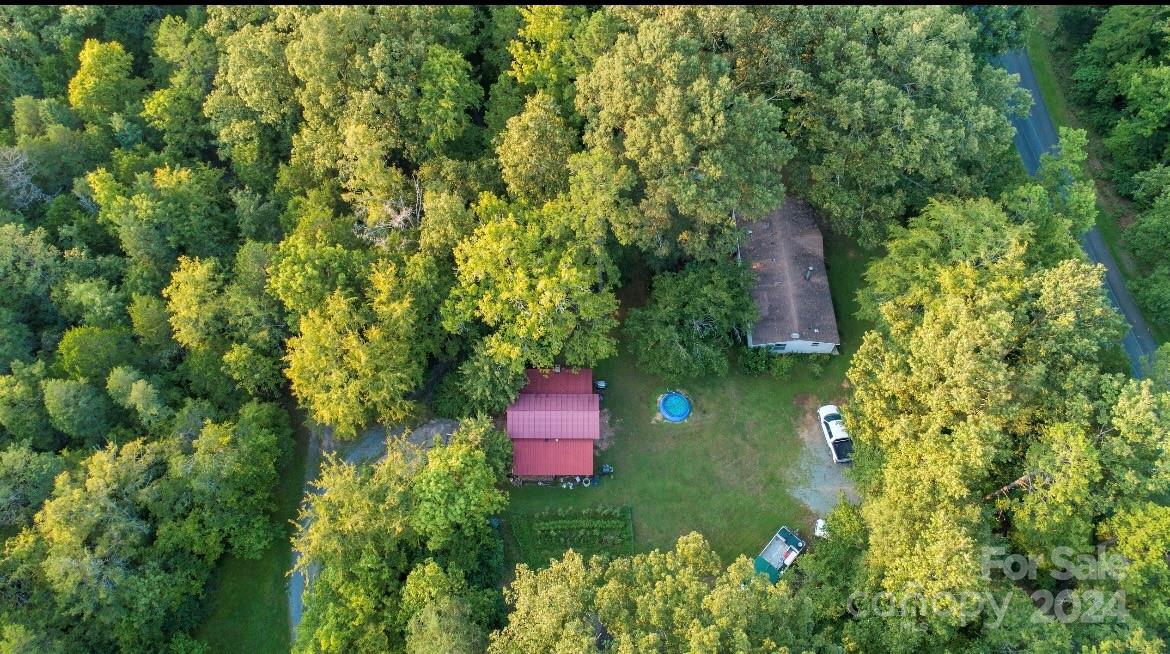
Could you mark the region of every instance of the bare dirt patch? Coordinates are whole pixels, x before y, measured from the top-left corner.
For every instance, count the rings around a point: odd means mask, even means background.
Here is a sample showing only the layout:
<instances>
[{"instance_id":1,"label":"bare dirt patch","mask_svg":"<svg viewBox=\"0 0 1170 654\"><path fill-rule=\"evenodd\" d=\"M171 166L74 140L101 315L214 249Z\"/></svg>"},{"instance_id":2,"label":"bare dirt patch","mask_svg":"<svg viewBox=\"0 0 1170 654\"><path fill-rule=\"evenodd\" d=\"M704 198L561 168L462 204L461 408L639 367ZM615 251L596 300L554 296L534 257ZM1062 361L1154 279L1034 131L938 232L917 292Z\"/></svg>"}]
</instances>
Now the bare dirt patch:
<instances>
[{"instance_id":1,"label":"bare dirt patch","mask_svg":"<svg viewBox=\"0 0 1170 654\"><path fill-rule=\"evenodd\" d=\"M822 400L809 394L802 394L793 398L799 412L794 425L800 438L801 445L796 477L790 493L818 516L824 516L837 502L842 492L851 503L860 501L853 480L846 475L848 464L837 464L833 462L818 422L816 411L824 403L839 403L839 399Z\"/></svg>"},{"instance_id":2,"label":"bare dirt patch","mask_svg":"<svg viewBox=\"0 0 1170 654\"><path fill-rule=\"evenodd\" d=\"M600 409L600 436L595 445L595 449L597 453L605 452L613 445L614 439L614 429L610 421L610 413L608 409Z\"/></svg>"}]
</instances>

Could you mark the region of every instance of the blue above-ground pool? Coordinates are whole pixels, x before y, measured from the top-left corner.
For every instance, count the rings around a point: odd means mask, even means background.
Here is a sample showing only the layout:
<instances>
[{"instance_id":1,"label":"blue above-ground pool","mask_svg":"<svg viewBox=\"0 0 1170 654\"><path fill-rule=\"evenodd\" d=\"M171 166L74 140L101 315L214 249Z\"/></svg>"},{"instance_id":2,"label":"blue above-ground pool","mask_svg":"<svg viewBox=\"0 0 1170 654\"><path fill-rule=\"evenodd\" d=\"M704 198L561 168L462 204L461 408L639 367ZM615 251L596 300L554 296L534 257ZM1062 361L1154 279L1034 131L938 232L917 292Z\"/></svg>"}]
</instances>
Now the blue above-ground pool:
<instances>
[{"instance_id":1,"label":"blue above-ground pool","mask_svg":"<svg viewBox=\"0 0 1170 654\"><path fill-rule=\"evenodd\" d=\"M691 412L691 403L689 399L681 393L674 391L670 391L659 397L658 404L659 410L664 419L668 422L674 423L681 422L687 419Z\"/></svg>"}]
</instances>

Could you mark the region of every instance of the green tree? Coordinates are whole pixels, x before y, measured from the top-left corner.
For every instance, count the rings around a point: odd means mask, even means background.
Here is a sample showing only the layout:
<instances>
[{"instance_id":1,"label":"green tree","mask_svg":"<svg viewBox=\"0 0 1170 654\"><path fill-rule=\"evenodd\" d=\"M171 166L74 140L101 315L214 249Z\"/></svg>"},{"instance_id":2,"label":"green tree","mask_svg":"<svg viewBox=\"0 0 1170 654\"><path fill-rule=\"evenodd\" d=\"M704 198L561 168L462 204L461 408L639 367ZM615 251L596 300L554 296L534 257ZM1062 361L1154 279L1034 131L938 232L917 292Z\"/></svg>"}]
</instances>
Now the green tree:
<instances>
[{"instance_id":1,"label":"green tree","mask_svg":"<svg viewBox=\"0 0 1170 654\"><path fill-rule=\"evenodd\" d=\"M1170 552L1170 507L1152 502L1146 502L1122 509L1100 528L1104 536L1116 539L1116 552L1126 560L1121 583L1129 609L1139 614L1145 623L1164 631L1170 618L1170 606L1167 599L1170 588L1170 566L1167 562L1167 556Z\"/></svg>"},{"instance_id":2,"label":"green tree","mask_svg":"<svg viewBox=\"0 0 1170 654\"><path fill-rule=\"evenodd\" d=\"M6 374L11 371L12 362L31 362L33 347L33 333L25 323L18 319L14 312L6 308L0 308L0 374Z\"/></svg>"},{"instance_id":3,"label":"green tree","mask_svg":"<svg viewBox=\"0 0 1170 654\"><path fill-rule=\"evenodd\" d=\"M473 598L462 575L457 571L449 572L438 566L433 559L428 559L412 569L403 586L399 620L405 625L405 652L425 653L441 651L449 654L483 652L486 645L486 633L473 614Z\"/></svg>"},{"instance_id":4,"label":"green tree","mask_svg":"<svg viewBox=\"0 0 1170 654\"><path fill-rule=\"evenodd\" d=\"M290 37L289 28L265 15L253 25L249 20L236 25L227 16L233 10L225 7L208 7L208 32L215 36L219 54L213 86L202 108L214 133L220 157L231 162L233 171L249 186L257 190L269 190L276 179L278 161L286 156L299 115L295 97L296 81L286 62L285 51ZM292 14L287 10L265 8L262 13ZM226 24L224 29L217 28L217 24Z\"/></svg>"},{"instance_id":5,"label":"green tree","mask_svg":"<svg viewBox=\"0 0 1170 654\"><path fill-rule=\"evenodd\" d=\"M539 93L528 99L523 112L509 119L496 149L503 178L512 197L527 200L537 204L551 199L567 189L569 176L568 161L576 148L577 136L560 116L554 101L550 96Z\"/></svg>"},{"instance_id":6,"label":"green tree","mask_svg":"<svg viewBox=\"0 0 1170 654\"><path fill-rule=\"evenodd\" d=\"M435 652L443 652L447 654L476 654L485 650L486 638L483 628L473 622L466 603L457 598L441 597L426 605L414 614L408 623L404 650L408 654L429 654Z\"/></svg>"},{"instance_id":7,"label":"green tree","mask_svg":"<svg viewBox=\"0 0 1170 654\"><path fill-rule=\"evenodd\" d=\"M692 263L679 273L665 272L655 276L649 301L646 306L632 310L624 327L640 367L673 380L726 373L728 368L727 352L735 340L749 332L758 316L749 295L753 276L748 269L732 263Z\"/></svg>"},{"instance_id":8,"label":"green tree","mask_svg":"<svg viewBox=\"0 0 1170 654\"><path fill-rule=\"evenodd\" d=\"M99 327L114 327L126 323L126 303L124 295L104 279L95 277L66 280L51 293L63 317L71 321Z\"/></svg>"},{"instance_id":9,"label":"green tree","mask_svg":"<svg viewBox=\"0 0 1170 654\"><path fill-rule=\"evenodd\" d=\"M444 151L445 147L461 138L472 125L468 111L479 107L483 96L483 89L471 79L471 66L461 53L439 45L430 45L420 71L418 110L422 123L423 137L429 150L436 153Z\"/></svg>"},{"instance_id":10,"label":"green tree","mask_svg":"<svg viewBox=\"0 0 1170 654\"><path fill-rule=\"evenodd\" d=\"M50 423L43 401L41 390L41 383L46 376L46 364L39 360L28 364L17 361L12 362L10 374L0 376L0 426L3 426L10 440L25 441L30 442L37 450L47 450L56 449L59 441L59 436Z\"/></svg>"},{"instance_id":11,"label":"green tree","mask_svg":"<svg viewBox=\"0 0 1170 654\"><path fill-rule=\"evenodd\" d=\"M166 301L174 339L180 344L190 349L207 348L219 349L223 346L225 322L224 312L219 297L224 281L215 258L204 259L180 257L176 268L172 274L170 284L161 291Z\"/></svg>"},{"instance_id":12,"label":"green tree","mask_svg":"<svg viewBox=\"0 0 1170 654\"><path fill-rule=\"evenodd\" d=\"M504 591L505 599L511 607L507 623L500 631L493 632L488 650L492 654L519 654L545 652L551 643L556 643L556 651L568 654L596 651L596 636L593 623L597 613L593 605L603 568L596 559L588 565L578 553L570 550L562 558L551 561L549 567L534 572L525 563L517 566L514 579Z\"/></svg>"},{"instance_id":13,"label":"green tree","mask_svg":"<svg viewBox=\"0 0 1170 654\"><path fill-rule=\"evenodd\" d=\"M104 383L111 369L121 365L132 365L138 360L138 353L130 330L123 327L106 328L83 326L73 328L65 332L58 347L58 357L62 370L74 379L90 381L94 383Z\"/></svg>"},{"instance_id":14,"label":"green tree","mask_svg":"<svg viewBox=\"0 0 1170 654\"><path fill-rule=\"evenodd\" d=\"M967 593L1019 593L1004 581L988 578L979 567L981 548L1006 543L1010 554L1025 554L1045 572L1057 564L1049 557L1057 546L1092 553L1100 526L1117 508L1153 499L1168 486L1157 462L1166 460L1166 397L1149 383L1127 382L1101 371L1102 354L1121 336L1121 323L1100 289L1102 270L1076 259L1051 263L1051 245L1032 237L1033 224L1014 225L993 202L953 200L933 203L889 244L888 257L872 264L866 276L873 291L862 298L863 310L876 317L878 328L867 334L850 367L852 392L845 419L858 447L855 471L863 497L860 513L868 545L854 578L870 589L888 591L898 600L908 591L943 600ZM959 610L918 614L908 624L873 617L858 635L864 646L911 651L942 643L951 648L1063 647L1074 638L1097 643L1117 635L1081 633L1065 625L1037 620L1026 601L1001 629L993 629ZM1070 591L1117 590L1117 585L1076 583ZM1072 221L1065 221L1064 238L1072 239Z\"/></svg>"},{"instance_id":15,"label":"green tree","mask_svg":"<svg viewBox=\"0 0 1170 654\"><path fill-rule=\"evenodd\" d=\"M272 294L279 298L291 316L298 318L313 308L321 307L329 296L339 289L350 295L360 293L367 266L371 259L370 254L358 248L353 232L353 218L338 216L333 199L326 190L318 190L290 201L287 213L295 223L295 230L281 241L272 258L267 284Z\"/></svg>"},{"instance_id":16,"label":"green tree","mask_svg":"<svg viewBox=\"0 0 1170 654\"><path fill-rule=\"evenodd\" d=\"M294 650L316 652L417 650L435 642L437 628L450 629L450 647L475 644L496 617L499 604L497 569L485 574L485 562L503 563L483 554L502 548L498 533L487 524L487 515L501 509L506 496L496 489L498 476L482 443L492 435L483 421L462 424L447 446L439 442L423 450L403 439L388 439L386 457L373 465L357 467L328 456L322 470L317 492L308 497L294 544L299 553L298 570L315 570L316 578L309 586L304 617ZM378 561L377 565L361 565L361 561Z\"/></svg>"},{"instance_id":17,"label":"green tree","mask_svg":"<svg viewBox=\"0 0 1170 654\"><path fill-rule=\"evenodd\" d=\"M252 402L243 406L234 422L205 424L192 444L193 454L190 478L199 509L191 514L198 526L193 529L220 535L206 539L212 543L222 543L234 556L257 559L277 533L270 516L275 507L273 493L283 462L291 452L292 429L287 414L279 405ZM217 558L219 552L209 553L209 559Z\"/></svg>"},{"instance_id":18,"label":"green tree","mask_svg":"<svg viewBox=\"0 0 1170 654\"><path fill-rule=\"evenodd\" d=\"M275 398L283 385L282 364L281 359L266 355L246 343L238 343L231 346L223 356L223 371L232 378L238 387L254 397Z\"/></svg>"},{"instance_id":19,"label":"green tree","mask_svg":"<svg viewBox=\"0 0 1170 654\"><path fill-rule=\"evenodd\" d=\"M987 57L996 56L1024 47L1027 33L1034 27L1032 15L1024 6L1014 5L975 5L962 8L977 33L973 45L976 54Z\"/></svg>"},{"instance_id":20,"label":"green tree","mask_svg":"<svg viewBox=\"0 0 1170 654\"><path fill-rule=\"evenodd\" d=\"M176 349L169 323L169 317L166 304L163 299L153 295L143 294L133 294L128 309L134 334L140 344L145 350L165 359Z\"/></svg>"},{"instance_id":21,"label":"green tree","mask_svg":"<svg viewBox=\"0 0 1170 654\"><path fill-rule=\"evenodd\" d=\"M169 70L168 86L153 91L144 101L142 115L150 126L160 131L168 152L177 157L190 156L198 158L210 144L210 133L206 119L203 114L203 104L211 87L211 82L216 70L217 58L214 41L207 32L177 16L166 16L159 22L154 41L154 50L157 67Z\"/></svg>"},{"instance_id":22,"label":"green tree","mask_svg":"<svg viewBox=\"0 0 1170 654\"><path fill-rule=\"evenodd\" d=\"M433 152L433 146L444 142L466 124L463 112L471 102L478 102L479 91L471 84L467 64L458 61L473 48L474 11L469 7L328 7L300 19L285 51L288 69L299 83L295 92L303 119L293 141L292 162L316 178L336 172L347 197L365 217L375 222L391 219L396 207L409 203L406 171ZM436 110L430 116L423 113L424 106Z\"/></svg>"},{"instance_id":23,"label":"green tree","mask_svg":"<svg viewBox=\"0 0 1170 654\"><path fill-rule=\"evenodd\" d=\"M334 426L341 438L353 438L372 418L388 424L401 420L413 412L415 404L406 397L422 380L422 363L410 337L416 317L411 306L411 296L402 288L393 265L386 265L376 272L373 281L372 310L335 291L320 309L311 309L300 321L300 334L288 340L287 372L294 393L310 410L316 421Z\"/></svg>"},{"instance_id":24,"label":"green tree","mask_svg":"<svg viewBox=\"0 0 1170 654\"><path fill-rule=\"evenodd\" d=\"M734 250L734 212L753 219L777 207L785 194L780 172L795 151L781 130L784 112L760 98L741 91L733 80L732 57L703 47L711 36L702 11L688 8L652 12L626 11L619 14L625 23L615 42L577 82L577 108L586 119L585 143L592 150L601 150L637 173L641 190L636 212L614 212L612 229L621 243L632 243L656 255L672 255L680 250L691 257L718 259Z\"/></svg>"},{"instance_id":25,"label":"green tree","mask_svg":"<svg viewBox=\"0 0 1170 654\"><path fill-rule=\"evenodd\" d=\"M0 526L8 529L30 525L33 516L52 491L54 478L65 468L63 463L55 454L34 452L27 444L11 445L0 451Z\"/></svg>"},{"instance_id":26,"label":"green tree","mask_svg":"<svg viewBox=\"0 0 1170 654\"><path fill-rule=\"evenodd\" d=\"M512 59L508 73L521 87L534 89L550 96L566 111L571 111L575 94L575 81L588 65L573 38L587 21L588 9L577 6L537 5L519 8L520 21L515 38L507 47Z\"/></svg>"},{"instance_id":27,"label":"green tree","mask_svg":"<svg viewBox=\"0 0 1170 654\"><path fill-rule=\"evenodd\" d=\"M867 244L880 243L887 227L925 205L927 199L938 194L974 195L997 192L1001 175L991 174L1005 157L1012 157L1012 130L1005 108L1026 107L1028 103L1009 75L974 52L978 36L965 16L947 6L893 7L790 6L753 9L744 31L730 30L740 65L735 74L740 85L768 96L786 113L785 133L798 150L787 179L830 217L836 228L858 235Z\"/></svg>"},{"instance_id":28,"label":"green tree","mask_svg":"<svg viewBox=\"0 0 1170 654\"><path fill-rule=\"evenodd\" d=\"M168 459L176 455L173 444L136 440L119 447L111 445L85 459L79 468L60 477L52 495L37 516L34 530L23 535L8 553L10 562L19 563L17 580L38 591L17 615L34 622L45 617L35 611L50 609L46 627L63 634L66 641L104 650L136 651L158 649L183 605L202 591L211 567L184 553L167 518L180 512L180 482L168 475Z\"/></svg>"},{"instance_id":29,"label":"green tree","mask_svg":"<svg viewBox=\"0 0 1170 654\"><path fill-rule=\"evenodd\" d=\"M599 280L612 270L608 259L583 243L560 221L566 220L562 208L552 203L537 211L522 204L510 204L485 194L475 209L484 223L473 236L461 242L455 251L458 281L442 310L444 328L459 335L472 329L476 320L494 331L484 338L481 353L500 365L513 369L526 366L548 368L557 363L589 367L615 353L615 343L610 333L615 325L616 301L611 290Z\"/></svg>"},{"instance_id":30,"label":"green tree","mask_svg":"<svg viewBox=\"0 0 1170 654\"><path fill-rule=\"evenodd\" d=\"M135 369L125 366L121 366L111 370L106 383L106 390L115 403L123 408L134 411L142 424L148 428L153 428L170 419L174 413L165 403L155 385L146 379Z\"/></svg>"},{"instance_id":31,"label":"green tree","mask_svg":"<svg viewBox=\"0 0 1170 654\"><path fill-rule=\"evenodd\" d=\"M388 651L394 642L400 648L401 638L392 633L390 616L397 615L402 581L408 573L415 542L409 527L409 480L418 466L417 459L405 457L397 448L391 448L386 458L371 469L359 472L357 468L329 458L323 466L317 485L322 492L308 496L302 517L307 519L298 530L294 545L299 554L298 570L307 570L310 565L319 566L319 571L307 594L305 616L299 628L295 652ZM360 560L379 561L375 566L353 565Z\"/></svg>"},{"instance_id":32,"label":"green tree","mask_svg":"<svg viewBox=\"0 0 1170 654\"><path fill-rule=\"evenodd\" d=\"M775 652L809 643L808 602L795 599L787 583L774 584L754 571L749 561L742 556L726 569L699 533L681 536L673 549L606 561L597 556L587 563L572 550L546 568L535 572L522 563L505 595L513 609L504 628L493 633L488 651L494 654L548 651L553 642L557 652L594 652L606 648L616 651L712 651Z\"/></svg>"},{"instance_id":33,"label":"green tree","mask_svg":"<svg viewBox=\"0 0 1170 654\"><path fill-rule=\"evenodd\" d=\"M1100 132L1108 134L1105 143L1116 164L1113 174L1123 192L1130 193L1135 189L1133 174L1160 162L1167 140L1168 115L1165 109L1165 81L1170 69L1166 64L1166 57L1170 52L1170 43L1160 25L1170 16L1165 7L1153 5L1118 5L1106 10L1092 31L1092 38L1075 53L1072 92L1086 109L1086 117Z\"/></svg>"},{"instance_id":34,"label":"green tree","mask_svg":"<svg viewBox=\"0 0 1170 654\"><path fill-rule=\"evenodd\" d=\"M144 82L132 76L132 56L125 51L121 43L115 42L103 43L95 39L87 39L79 55L80 65L76 73L69 83L68 93L70 104L85 121L101 125L117 112L138 113L132 107L141 97Z\"/></svg>"},{"instance_id":35,"label":"green tree","mask_svg":"<svg viewBox=\"0 0 1170 654\"><path fill-rule=\"evenodd\" d=\"M113 407L105 394L87 383L71 380L47 379L42 384L44 406L52 425L75 440L79 445L99 445L104 442L113 423Z\"/></svg>"},{"instance_id":36,"label":"green tree","mask_svg":"<svg viewBox=\"0 0 1170 654\"><path fill-rule=\"evenodd\" d=\"M125 184L104 168L89 174L86 179L100 208L99 219L110 226L117 235L123 250L132 262L131 278L136 290L143 289L155 292L164 285L180 254L202 257L222 256L230 252L234 232L222 183L222 172L201 163L193 167L161 167L135 175L132 184Z\"/></svg>"},{"instance_id":37,"label":"green tree","mask_svg":"<svg viewBox=\"0 0 1170 654\"><path fill-rule=\"evenodd\" d=\"M446 548L452 539L460 537L459 529L473 532L490 529L486 522L489 516L502 510L506 505L505 495L496 488L497 474L487 460L485 452L470 442L458 441L444 447L433 448L428 453L426 463L417 473L412 486L417 501L411 516L412 524L431 550Z\"/></svg>"},{"instance_id":38,"label":"green tree","mask_svg":"<svg viewBox=\"0 0 1170 654\"><path fill-rule=\"evenodd\" d=\"M513 401L527 381L523 362L515 360L500 363L487 350L484 343L477 345L470 356L459 367L457 376L449 375L445 385L448 398L453 402L454 417L479 414L493 415L501 412ZM450 397L457 396L458 402Z\"/></svg>"},{"instance_id":39,"label":"green tree","mask_svg":"<svg viewBox=\"0 0 1170 654\"><path fill-rule=\"evenodd\" d=\"M48 301L50 289L64 273L64 266L59 251L49 243L45 231L39 228L27 231L17 224L0 224L0 289L2 296L0 304L18 314L33 317L52 317L52 309Z\"/></svg>"}]
</instances>

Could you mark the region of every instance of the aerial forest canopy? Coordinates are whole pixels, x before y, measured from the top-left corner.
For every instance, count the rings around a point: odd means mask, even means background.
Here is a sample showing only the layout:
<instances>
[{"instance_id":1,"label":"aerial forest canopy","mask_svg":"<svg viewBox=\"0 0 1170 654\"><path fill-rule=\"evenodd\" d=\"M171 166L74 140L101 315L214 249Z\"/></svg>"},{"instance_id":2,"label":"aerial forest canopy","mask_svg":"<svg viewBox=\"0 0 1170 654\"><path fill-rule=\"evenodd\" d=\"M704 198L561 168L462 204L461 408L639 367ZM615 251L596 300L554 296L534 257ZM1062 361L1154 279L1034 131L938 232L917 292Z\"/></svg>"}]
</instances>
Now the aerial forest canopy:
<instances>
[{"instance_id":1,"label":"aerial forest canopy","mask_svg":"<svg viewBox=\"0 0 1170 654\"><path fill-rule=\"evenodd\" d=\"M1158 388L1113 374L1108 354L1120 328L1075 240L1093 221L1092 187L1079 177L1085 137L1070 130L1036 181L1021 180L1009 119L1030 101L987 57L1019 45L1018 12L995 7L302 7L0 6L0 538L0 652L205 652L195 637L212 571L225 557L254 558L284 532L273 495L293 451L295 404L338 439L435 414L461 420L447 443L395 449L373 467L328 459L295 538L301 569L317 571L294 647L301 652L577 652L987 649L1040 652L1067 647L1159 651L1168 636L1170 401ZM591 366L619 354L619 337L641 345L638 364L670 378L726 373L729 349L756 319L735 248L744 227L778 207L788 193L808 199L836 231L887 253L868 268L861 312L875 322L850 370L862 505L842 505L829 519L834 535L799 574L769 586L740 560L725 566L700 535L682 535L673 551L590 561L571 553L548 568L503 574L502 536L487 521L505 507L511 444L488 420L516 398L528 367ZM1022 613L995 627L959 618L905 622L845 614L849 592L919 586L943 591L1022 590L980 577L971 557L985 543L1035 555L1056 544L1088 548L1107 539L1132 563L1122 583L1134 606L1124 629L1031 621ZM1166 116L1129 108L1101 113L1119 127L1111 142L1137 142ZM650 298L620 325L618 293L634 268L652 276ZM1165 171L1154 167L1134 177L1156 223ZM1117 65L1104 36L1084 54L1086 90L1095 72ZM1156 66L1146 91L1098 88L1144 101L1158 92Z\"/></svg>"}]
</instances>

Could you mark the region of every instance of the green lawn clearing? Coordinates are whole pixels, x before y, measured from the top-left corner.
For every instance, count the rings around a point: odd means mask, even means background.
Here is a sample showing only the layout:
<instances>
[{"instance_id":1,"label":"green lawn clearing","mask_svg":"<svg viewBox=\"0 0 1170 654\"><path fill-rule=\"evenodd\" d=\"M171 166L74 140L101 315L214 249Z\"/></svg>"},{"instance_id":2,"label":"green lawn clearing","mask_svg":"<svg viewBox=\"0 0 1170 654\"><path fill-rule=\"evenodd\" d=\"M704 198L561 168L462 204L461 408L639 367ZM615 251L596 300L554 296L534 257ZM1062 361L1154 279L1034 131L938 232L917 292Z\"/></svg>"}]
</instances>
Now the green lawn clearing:
<instances>
[{"instance_id":1,"label":"green lawn clearing","mask_svg":"<svg viewBox=\"0 0 1170 654\"><path fill-rule=\"evenodd\" d=\"M809 394L826 401L844 396L844 374L867 326L854 317L857 308L855 298L867 257L852 241L826 234L827 263L842 341L841 356L833 357L818 377L799 364L784 378L745 376L734 363L727 377L689 380L674 386L637 369L623 342L618 355L595 368L594 377L610 383L602 405L608 412L615 435L613 447L596 457L595 465L611 464L616 473L590 489L526 486L510 490L511 504L505 519L510 523L509 562L556 555L551 549L533 554L516 551L530 516L549 510L628 506L632 509L635 551L670 547L680 535L699 530L726 561L741 554L754 555L782 523L811 534L812 514L787 492L799 473L796 465L802 446L794 429L797 396ZM684 424L655 422L657 397L671 387L685 392L693 402L693 414ZM628 284L622 294L625 309L639 300L638 284Z\"/></svg>"},{"instance_id":2,"label":"green lawn clearing","mask_svg":"<svg viewBox=\"0 0 1170 654\"><path fill-rule=\"evenodd\" d=\"M227 556L221 561L210 583L206 604L211 609L204 623L195 634L196 638L209 644L211 652L251 654L286 654L291 650L286 575L291 563L291 538L293 527L290 521L295 519L302 498L303 476L308 444L308 434L303 424L304 415L297 411L292 416L297 430L293 454L283 471L276 494L278 505L276 518L283 528L258 561Z\"/></svg>"}]
</instances>

